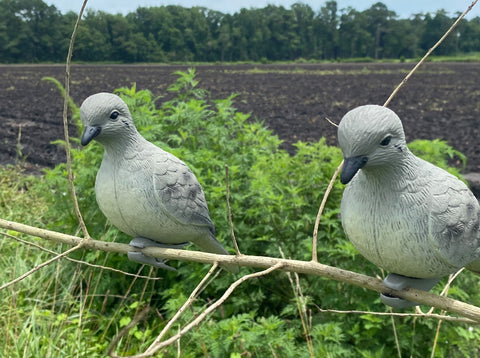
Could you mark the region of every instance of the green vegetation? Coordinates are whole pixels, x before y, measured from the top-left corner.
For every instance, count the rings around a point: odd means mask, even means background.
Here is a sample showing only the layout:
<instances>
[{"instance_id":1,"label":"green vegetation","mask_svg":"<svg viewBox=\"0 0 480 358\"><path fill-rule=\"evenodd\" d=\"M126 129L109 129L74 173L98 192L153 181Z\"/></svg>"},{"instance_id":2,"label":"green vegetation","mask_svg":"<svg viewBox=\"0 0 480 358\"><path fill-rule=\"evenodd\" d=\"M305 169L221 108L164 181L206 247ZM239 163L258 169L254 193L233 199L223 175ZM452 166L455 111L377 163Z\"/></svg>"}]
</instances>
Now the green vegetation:
<instances>
[{"instance_id":1,"label":"green vegetation","mask_svg":"<svg viewBox=\"0 0 480 358\"><path fill-rule=\"evenodd\" d=\"M409 147L415 154L428 161L435 164L443 169L448 171L452 174L462 179L460 172L458 168L465 168L466 163L466 159L465 155L449 146L444 140L436 139L432 141L426 140L416 140L409 144ZM449 166L451 162L455 162L456 166Z\"/></svg>"},{"instance_id":2,"label":"green vegetation","mask_svg":"<svg viewBox=\"0 0 480 358\"><path fill-rule=\"evenodd\" d=\"M188 163L203 185L220 241L230 247L225 198L225 164L229 165L230 197L237 240L243 254L278 256L280 246L287 257L303 260L311 259L311 236L318 207L330 178L341 160L340 149L326 145L323 139L316 143L297 143L295 156L279 149L280 140L261 124L234 109L234 96L224 99L209 99L209 93L199 88L192 71L177 73L179 79L168 88L177 96L157 109L150 91L124 88L118 90L131 109L139 131L149 140L180 157ZM0 355L6 357L103 357L114 336L144 308L150 306L150 313L120 341L118 354L137 354L149 345L208 270L208 265L174 262L177 272L159 271L146 266L140 274L161 279L136 278L110 270L63 259L36 272L24 280L0 292ZM245 282L219 310L181 340L181 357L236 357L245 356L308 357L309 353L297 306L297 298L285 273L276 272L266 277ZM300 286L307 303L307 331L317 357L398 356L390 317L365 314L340 314L320 312L319 308L344 310L387 311L374 292L314 276L300 276ZM0 174L0 217L69 233L79 233L70 198L65 165L60 164L40 178L25 176L16 168L2 168ZM381 271L361 257L345 237L338 216L343 185L336 181L320 225L318 254L322 263L371 275L382 275ZM128 238L109 225L96 205L93 188L95 177L102 155L101 145L95 144L82 148L76 145L72 152L76 186L80 204L91 235L97 239L128 242ZM45 249L64 251L67 247L10 232L1 235L0 282L5 283L52 257ZM403 317L394 319L400 349L404 356L421 357L430 356L438 321L430 319ZM479 357L480 330L461 323L442 322L435 356L456 357ZM129 262L125 256L92 251L70 254L73 259L136 273L141 266ZM478 278L465 271L450 290L450 296L480 305ZM211 300L220 296L234 278L223 271L193 304L197 313ZM450 154L459 154L444 143L434 142L431 158L441 162ZM429 141L412 145L414 150L430 148ZM177 356L175 345L167 349L165 356ZM194 314L189 309L180 323L184 324ZM28 245L15 239L27 240L42 247ZM239 276L251 272L249 268L242 268ZM78 108L73 114L78 123Z\"/></svg>"},{"instance_id":3,"label":"green vegetation","mask_svg":"<svg viewBox=\"0 0 480 358\"><path fill-rule=\"evenodd\" d=\"M432 14L413 14L407 19L400 18L381 1L362 12L351 8L339 9L336 1L326 1L318 10L300 2L287 9L282 6L269 5L264 8L243 9L233 14L226 14L201 7L186 8L179 6L140 7L135 11L125 15L91 11L87 10L78 32L73 61L98 62L106 61L115 63L192 61L209 62L252 61L265 64L271 61L371 61L385 59L396 59L402 62L423 55L448 29L456 17L439 10ZM77 15L73 12L62 14L53 6L49 6L41 0L0 0L0 63L33 62L58 62L63 60ZM480 49L480 16L469 20L462 20L455 30L434 53L439 56L457 56L462 60L477 60Z\"/></svg>"}]
</instances>

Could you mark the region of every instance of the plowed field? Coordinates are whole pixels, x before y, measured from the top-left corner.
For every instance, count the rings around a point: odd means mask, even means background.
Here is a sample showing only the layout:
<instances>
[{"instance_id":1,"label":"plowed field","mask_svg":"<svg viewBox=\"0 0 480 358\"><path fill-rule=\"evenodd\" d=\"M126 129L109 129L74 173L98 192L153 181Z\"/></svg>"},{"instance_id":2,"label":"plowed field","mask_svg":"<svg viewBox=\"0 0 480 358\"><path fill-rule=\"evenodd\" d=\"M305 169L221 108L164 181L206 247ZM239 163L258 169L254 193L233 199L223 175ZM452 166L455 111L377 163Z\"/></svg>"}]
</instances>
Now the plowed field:
<instances>
[{"instance_id":1,"label":"plowed field","mask_svg":"<svg viewBox=\"0 0 480 358\"><path fill-rule=\"evenodd\" d=\"M284 146L290 151L294 150L291 144L297 141L315 141L325 136L329 144L336 144L336 128L325 119L338 123L344 113L356 106L369 103L383 104L396 86L413 66L412 64L303 64L297 65L202 65L195 66L200 87L209 90L213 99L226 97L233 93L238 93L235 104L238 109L260 119L285 141ZM427 63L413 76L392 101L389 107L395 111L403 121L408 141L419 138L428 139L441 138L468 156L466 172L480 172L480 63ZM26 163L33 171L65 160L64 151L50 142L63 137L62 116L63 100L52 84L41 80L48 75L64 81L64 65L17 65L12 66L0 66L0 109L0 164L13 163L20 158L26 158ZM136 83L137 89L150 89L155 96L163 96L157 103L167 100L172 96L165 90L176 78L172 73L177 70L186 70L188 66L146 65L74 65L71 74L71 94L77 105L90 94L102 91L109 91Z\"/></svg>"}]
</instances>

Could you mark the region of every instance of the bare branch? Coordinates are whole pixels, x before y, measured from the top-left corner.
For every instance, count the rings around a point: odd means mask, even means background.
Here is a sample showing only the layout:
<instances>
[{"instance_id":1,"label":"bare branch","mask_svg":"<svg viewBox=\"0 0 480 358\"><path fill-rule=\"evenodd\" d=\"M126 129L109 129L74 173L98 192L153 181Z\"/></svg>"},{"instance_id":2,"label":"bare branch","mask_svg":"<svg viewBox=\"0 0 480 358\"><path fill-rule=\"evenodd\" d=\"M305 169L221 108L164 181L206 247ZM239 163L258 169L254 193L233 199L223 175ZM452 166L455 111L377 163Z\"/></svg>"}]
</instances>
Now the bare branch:
<instances>
[{"instance_id":1,"label":"bare branch","mask_svg":"<svg viewBox=\"0 0 480 358\"><path fill-rule=\"evenodd\" d=\"M126 244L99 241L91 239L84 242L82 247L86 249L94 249L125 254L131 251L139 251L149 256L168 259L212 264L216 262L220 264L230 264L247 267L269 268L281 263L281 269L287 271L315 275L366 288L378 292L387 294L454 313L480 322L480 308L463 302L431 293L409 288L400 291L394 290L384 285L380 279L311 261L289 260L278 258L248 255L235 256L229 255L219 255L205 252L148 247L143 249L134 248ZM81 242L82 238L51 231L0 219L0 227L11 230L71 245L77 245Z\"/></svg>"},{"instance_id":2,"label":"bare branch","mask_svg":"<svg viewBox=\"0 0 480 358\"><path fill-rule=\"evenodd\" d=\"M317 245L318 229L321 217L329 195L333 187L335 181L340 171L343 166L343 160L334 173L331 179L323 198L317 215L314 227L313 237L312 250L312 262L318 262L317 253Z\"/></svg>"},{"instance_id":3,"label":"bare branch","mask_svg":"<svg viewBox=\"0 0 480 358\"><path fill-rule=\"evenodd\" d=\"M71 166L71 154L68 127L68 103L70 96L70 66L74 42L83 13L88 1L89 0L84 0L84 1L73 30L70 42L66 61L65 84L65 93L63 111L63 123L65 139L65 145L67 166L68 176L72 198L76 214L81 228L86 239L90 238L84 221L80 211L74 184L74 178Z\"/></svg>"}]
</instances>

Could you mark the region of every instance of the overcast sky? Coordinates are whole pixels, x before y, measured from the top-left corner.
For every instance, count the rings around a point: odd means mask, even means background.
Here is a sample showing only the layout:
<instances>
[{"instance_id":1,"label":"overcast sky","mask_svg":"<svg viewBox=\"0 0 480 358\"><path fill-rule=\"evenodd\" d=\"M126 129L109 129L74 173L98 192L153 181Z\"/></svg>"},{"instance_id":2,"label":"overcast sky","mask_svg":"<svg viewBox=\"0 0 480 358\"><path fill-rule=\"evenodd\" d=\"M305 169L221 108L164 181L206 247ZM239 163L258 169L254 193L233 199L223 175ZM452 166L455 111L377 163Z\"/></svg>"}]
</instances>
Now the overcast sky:
<instances>
[{"instance_id":1,"label":"overcast sky","mask_svg":"<svg viewBox=\"0 0 480 358\"><path fill-rule=\"evenodd\" d=\"M300 2L307 4L315 11L325 4L325 1L311 0L297 1L293 0L89 0L87 8L113 13L121 13L125 14L135 11L139 6L150 7L148 6L179 5L186 7L200 6L226 13L233 13L237 12L242 8L262 8L269 4L280 5L289 8L293 3ZM447 10L452 17L457 12L464 12L473 0L418 0L414 1L394 0L386 0L382 1L389 9L395 11L401 18L407 18L412 14L429 12L433 13L440 9ZM46 4L55 5L62 13L72 10L78 12L84 0L44 0ZM352 7L360 11L365 10L379 0L337 0L339 9L348 7ZM467 17L470 18L480 16L480 4L476 4Z\"/></svg>"}]
</instances>

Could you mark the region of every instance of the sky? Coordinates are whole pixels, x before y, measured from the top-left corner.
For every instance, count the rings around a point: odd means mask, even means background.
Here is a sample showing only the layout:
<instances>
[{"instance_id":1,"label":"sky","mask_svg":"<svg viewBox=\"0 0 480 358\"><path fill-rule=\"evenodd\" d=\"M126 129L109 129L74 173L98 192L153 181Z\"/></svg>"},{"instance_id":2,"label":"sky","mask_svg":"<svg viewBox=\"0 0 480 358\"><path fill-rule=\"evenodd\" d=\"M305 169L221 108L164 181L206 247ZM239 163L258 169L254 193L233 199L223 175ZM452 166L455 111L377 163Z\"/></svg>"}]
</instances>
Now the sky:
<instances>
[{"instance_id":1,"label":"sky","mask_svg":"<svg viewBox=\"0 0 480 358\"><path fill-rule=\"evenodd\" d=\"M324 5L326 1L310 0L195 0L88 0L87 9L99 10L114 14L119 13L126 14L130 12L134 12L140 6L146 7L168 5L179 5L185 7L201 6L210 9L232 14L239 11L242 8L263 8L269 4L281 6L288 8L293 4L297 2L308 4L315 12ZM414 1L394 0L384 0L383 2L389 9L394 11L402 18L408 18L411 14L431 12L432 14L438 10L443 9L447 11L449 15L453 16L458 12L464 12L473 0L418 0ZM83 4L83 0L44 0L44 2L50 5L54 5L63 13L72 10L78 12ZM337 0L338 7L339 9L351 7L359 11L367 9L381 0ZM467 20L480 15L480 4L476 4L467 16Z\"/></svg>"}]
</instances>

